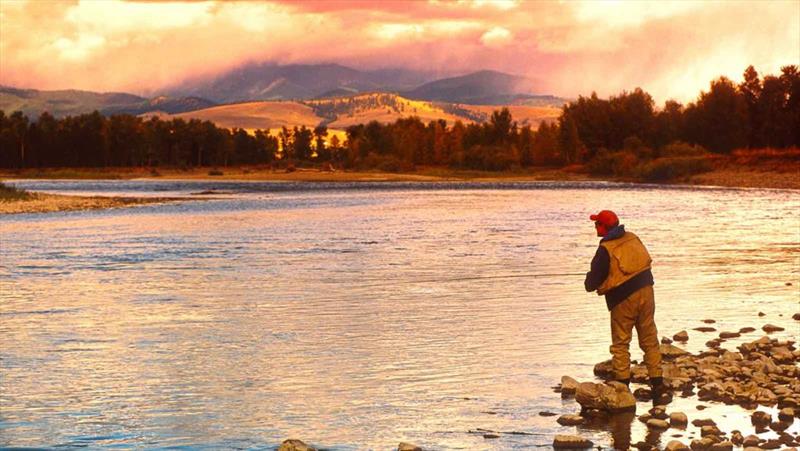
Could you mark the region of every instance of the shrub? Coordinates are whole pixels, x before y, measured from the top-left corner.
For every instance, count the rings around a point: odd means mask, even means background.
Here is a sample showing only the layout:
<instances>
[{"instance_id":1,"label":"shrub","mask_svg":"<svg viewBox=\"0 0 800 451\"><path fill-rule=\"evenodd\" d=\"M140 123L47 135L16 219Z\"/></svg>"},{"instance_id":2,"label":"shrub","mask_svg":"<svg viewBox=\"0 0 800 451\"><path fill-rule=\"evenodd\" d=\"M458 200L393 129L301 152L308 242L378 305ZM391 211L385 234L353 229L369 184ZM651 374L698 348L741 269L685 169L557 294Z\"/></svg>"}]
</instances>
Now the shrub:
<instances>
[{"instance_id":1,"label":"shrub","mask_svg":"<svg viewBox=\"0 0 800 451\"><path fill-rule=\"evenodd\" d=\"M639 159L633 150L626 150L614 152L610 152L605 149L601 149L591 161L587 165L589 172L594 175L631 176L635 174Z\"/></svg>"},{"instance_id":2,"label":"shrub","mask_svg":"<svg viewBox=\"0 0 800 451\"><path fill-rule=\"evenodd\" d=\"M496 146L473 146L461 155L455 157L451 157L451 165L471 169L493 171L501 171L508 170L518 165L519 162L513 151L504 149ZM457 160L461 160L458 164L454 164Z\"/></svg>"},{"instance_id":3,"label":"shrub","mask_svg":"<svg viewBox=\"0 0 800 451\"><path fill-rule=\"evenodd\" d=\"M220 170L216 169L215 169L211 170L208 173L209 176L221 176L225 174Z\"/></svg>"},{"instance_id":4,"label":"shrub","mask_svg":"<svg viewBox=\"0 0 800 451\"><path fill-rule=\"evenodd\" d=\"M374 153L370 153L361 161L359 166L365 169L376 169L385 172L391 172L395 173L413 171L413 165L393 155L381 155Z\"/></svg>"},{"instance_id":5,"label":"shrub","mask_svg":"<svg viewBox=\"0 0 800 451\"><path fill-rule=\"evenodd\" d=\"M0 181L0 201L26 200L31 198L34 196L25 190L6 185Z\"/></svg>"},{"instance_id":6,"label":"shrub","mask_svg":"<svg viewBox=\"0 0 800 451\"><path fill-rule=\"evenodd\" d=\"M640 174L643 179L647 181L667 181L687 177L692 175L710 171L712 169L710 162L706 157L670 157L658 158L645 164L640 167Z\"/></svg>"},{"instance_id":7,"label":"shrub","mask_svg":"<svg viewBox=\"0 0 800 451\"><path fill-rule=\"evenodd\" d=\"M708 151L699 145L686 143L680 141L676 141L661 147L659 154L660 157L698 157L708 155Z\"/></svg>"}]
</instances>

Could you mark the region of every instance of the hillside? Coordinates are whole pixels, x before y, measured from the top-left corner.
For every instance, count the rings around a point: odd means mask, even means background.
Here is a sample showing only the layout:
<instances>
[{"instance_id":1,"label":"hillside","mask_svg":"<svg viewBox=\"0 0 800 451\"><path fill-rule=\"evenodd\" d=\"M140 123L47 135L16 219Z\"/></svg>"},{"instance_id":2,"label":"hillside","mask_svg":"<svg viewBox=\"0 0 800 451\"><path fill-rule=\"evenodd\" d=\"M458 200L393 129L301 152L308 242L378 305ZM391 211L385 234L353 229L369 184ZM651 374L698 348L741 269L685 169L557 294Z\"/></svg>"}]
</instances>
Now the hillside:
<instances>
[{"instance_id":1,"label":"hillside","mask_svg":"<svg viewBox=\"0 0 800 451\"><path fill-rule=\"evenodd\" d=\"M90 113L96 110L106 115L115 114L139 114L151 111L161 111L171 113L175 113L211 107L214 103L205 99L196 97L182 97L178 98L162 96L150 99L126 93L100 93L88 91L72 90L65 90L43 91L32 89L19 89L0 86L0 109L8 113L15 111L20 111L32 118L38 117L41 113L46 111L56 117L62 117Z\"/></svg>"},{"instance_id":2,"label":"hillside","mask_svg":"<svg viewBox=\"0 0 800 451\"><path fill-rule=\"evenodd\" d=\"M304 125L311 128L321 124L327 125L329 129L342 130L351 125L364 124L374 120L383 123L390 123L405 117L417 116L425 123L436 120L444 120L451 125L458 120L465 122L483 122L489 119L493 111L501 109L505 105L462 105L412 100L394 94L378 93L370 93L351 96L309 100L300 102L290 101L270 101L237 103L177 114L160 114L165 118L177 117L187 119L193 118L212 121L220 126L231 128L258 129L276 129L283 126L290 127ZM508 107L520 125L528 124L536 128L540 122L555 120L560 113L560 109L553 107L537 107L522 105L512 105Z\"/></svg>"},{"instance_id":3,"label":"hillside","mask_svg":"<svg viewBox=\"0 0 800 451\"><path fill-rule=\"evenodd\" d=\"M442 79L424 84L412 90L401 93L406 97L414 99L472 104L488 104L511 103L517 95L531 95L534 84L533 80L496 71L485 70L461 76Z\"/></svg>"}]
</instances>

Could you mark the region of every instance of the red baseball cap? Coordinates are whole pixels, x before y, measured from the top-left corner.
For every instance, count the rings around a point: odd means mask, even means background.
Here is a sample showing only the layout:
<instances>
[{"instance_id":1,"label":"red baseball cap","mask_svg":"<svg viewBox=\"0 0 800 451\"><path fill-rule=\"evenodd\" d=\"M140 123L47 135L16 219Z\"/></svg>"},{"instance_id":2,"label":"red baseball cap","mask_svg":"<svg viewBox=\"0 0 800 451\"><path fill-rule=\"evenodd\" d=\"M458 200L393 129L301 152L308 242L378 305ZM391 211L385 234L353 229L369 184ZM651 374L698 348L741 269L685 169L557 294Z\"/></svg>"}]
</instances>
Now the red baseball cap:
<instances>
[{"instance_id":1,"label":"red baseball cap","mask_svg":"<svg viewBox=\"0 0 800 451\"><path fill-rule=\"evenodd\" d=\"M596 214L590 215L590 220L597 222L609 227L619 225L619 220L617 216L613 211L607 210L603 210Z\"/></svg>"}]
</instances>

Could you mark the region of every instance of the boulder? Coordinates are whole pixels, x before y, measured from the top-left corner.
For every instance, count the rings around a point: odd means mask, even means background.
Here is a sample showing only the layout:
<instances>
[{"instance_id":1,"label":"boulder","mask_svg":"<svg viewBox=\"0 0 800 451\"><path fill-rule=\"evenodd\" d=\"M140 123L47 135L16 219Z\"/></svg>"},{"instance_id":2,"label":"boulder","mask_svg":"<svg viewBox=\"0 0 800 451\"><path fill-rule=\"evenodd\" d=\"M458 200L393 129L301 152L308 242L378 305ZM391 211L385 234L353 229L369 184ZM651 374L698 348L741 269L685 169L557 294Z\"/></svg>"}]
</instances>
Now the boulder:
<instances>
[{"instance_id":1,"label":"boulder","mask_svg":"<svg viewBox=\"0 0 800 451\"><path fill-rule=\"evenodd\" d=\"M556 449L583 449L592 448L594 444L591 441L578 436L570 435L564 435L560 434L555 436L553 443L553 447Z\"/></svg>"},{"instance_id":2,"label":"boulder","mask_svg":"<svg viewBox=\"0 0 800 451\"><path fill-rule=\"evenodd\" d=\"M569 414L567 415L563 415L558 418L557 421L560 425L567 426L571 426L583 424L585 422L585 418L579 415L573 415Z\"/></svg>"},{"instance_id":3,"label":"boulder","mask_svg":"<svg viewBox=\"0 0 800 451\"><path fill-rule=\"evenodd\" d=\"M785 328L778 326L770 324L767 324L762 327L762 330L768 333L775 332L783 331L786 329Z\"/></svg>"},{"instance_id":4,"label":"boulder","mask_svg":"<svg viewBox=\"0 0 800 451\"><path fill-rule=\"evenodd\" d=\"M573 378L569 376L562 376L561 381L561 391L562 395L566 394L567 395L574 395L577 389L579 382Z\"/></svg>"},{"instance_id":5,"label":"boulder","mask_svg":"<svg viewBox=\"0 0 800 451\"><path fill-rule=\"evenodd\" d=\"M626 411L635 411L636 401L634 397L627 386L621 383L612 381L606 384L600 384L589 382L580 383L576 391L576 400L582 407L582 409L596 409L614 413Z\"/></svg>"},{"instance_id":6,"label":"boulder","mask_svg":"<svg viewBox=\"0 0 800 451\"><path fill-rule=\"evenodd\" d=\"M659 430L665 430L669 428L669 424L667 421L655 418L651 418L646 422L646 426L650 429Z\"/></svg>"},{"instance_id":7,"label":"boulder","mask_svg":"<svg viewBox=\"0 0 800 451\"><path fill-rule=\"evenodd\" d=\"M691 449L688 446L681 442L677 440L672 440L667 443L665 447L665 451L686 451Z\"/></svg>"},{"instance_id":8,"label":"boulder","mask_svg":"<svg viewBox=\"0 0 800 451\"><path fill-rule=\"evenodd\" d=\"M593 371L595 375L601 378L605 379L613 377L613 369L612 362L610 359L599 363L595 365Z\"/></svg>"},{"instance_id":9,"label":"boulder","mask_svg":"<svg viewBox=\"0 0 800 451\"><path fill-rule=\"evenodd\" d=\"M396 451L422 451L422 448L413 444L407 443L405 442L401 442L398 446L398 450Z\"/></svg>"},{"instance_id":10,"label":"boulder","mask_svg":"<svg viewBox=\"0 0 800 451\"><path fill-rule=\"evenodd\" d=\"M298 439L288 439L283 441L277 451L317 451L316 449L308 445L302 441Z\"/></svg>"},{"instance_id":11,"label":"boulder","mask_svg":"<svg viewBox=\"0 0 800 451\"><path fill-rule=\"evenodd\" d=\"M669 421L671 426L676 427L682 427L688 425L688 418L686 414L681 412L674 412L669 415Z\"/></svg>"},{"instance_id":12,"label":"boulder","mask_svg":"<svg viewBox=\"0 0 800 451\"><path fill-rule=\"evenodd\" d=\"M687 342L689 339L688 332L684 330L677 333L672 337L674 341L681 342Z\"/></svg>"}]
</instances>

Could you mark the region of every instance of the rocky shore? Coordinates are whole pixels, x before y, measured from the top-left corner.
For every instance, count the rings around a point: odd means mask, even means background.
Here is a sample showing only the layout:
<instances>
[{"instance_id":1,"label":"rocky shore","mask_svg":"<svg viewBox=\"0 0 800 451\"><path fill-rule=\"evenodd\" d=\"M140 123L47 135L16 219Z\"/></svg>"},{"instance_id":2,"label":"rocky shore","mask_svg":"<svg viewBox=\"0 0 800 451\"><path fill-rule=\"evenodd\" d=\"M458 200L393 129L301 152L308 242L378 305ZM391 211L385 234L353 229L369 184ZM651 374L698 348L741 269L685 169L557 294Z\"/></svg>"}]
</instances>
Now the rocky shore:
<instances>
[{"instance_id":1,"label":"rocky shore","mask_svg":"<svg viewBox=\"0 0 800 451\"><path fill-rule=\"evenodd\" d=\"M670 409L670 405L658 405L637 417L646 426L648 433L644 441L630 443L630 434L614 434L613 448L622 449L656 450L660 446L667 450L709 450L718 451L742 448L747 450L770 449L796 449L800 444L800 432L787 432L800 418L800 353L793 340L780 340L770 337L769 333L785 331L783 327L766 323L761 329L767 334L753 341L743 343L734 349L727 349L722 345L728 339L754 332L755 328L743 328L738 331L722 331L713 339L706 342L706 349L696 354L690 353L671 343L688 341L690 333L681 330L671 338L663 337L661 346L665 382L677 397L695 398L703 402L736 405L750 412L752 430L724 430L724 420L709 418L689 418L685 413ZM612 381L611 363L609 359L595 365L594 374L606 383L580 382L566 375L555 389L566 399L574 398L581 410L577 414L560 416L556 421L563 426L575 426L593 423L601 428L606 424L613 430L613 423L633 419L637 401L650 401L651 391L645 386L630 391L625 385ZM557 449L580 449L594 447L592 442L578 435L560 434L554 438L553 447ZM699 436L690 441L664 440L660 436L670 430L685 431L689 424L699 429ZM648 379L645 365L632 365L632 383L646 384ZM791 317L795 321L791 326L800 336L800 312ZM717 330L710 325L697 328L700 333L713 333ZM682 434L669 434L669 438L676 438ZM713 324L714 320L705 320L706 324Z\"/></svg>"},{"instance_id":2,"label":"rocky shore","mask_svg":"<svg viewBox=\"0 0 800 451\"><path fill-rule=\"evenodd\" d=\"M4 201L0 200L0 214L41 213L47 212L64 211L87 210L126 207L138 205L157 203L180 200L176 198L119 197L83 196L73 196L37 193L26 193L25 198Z\"/></svg>"}]
</instances>

